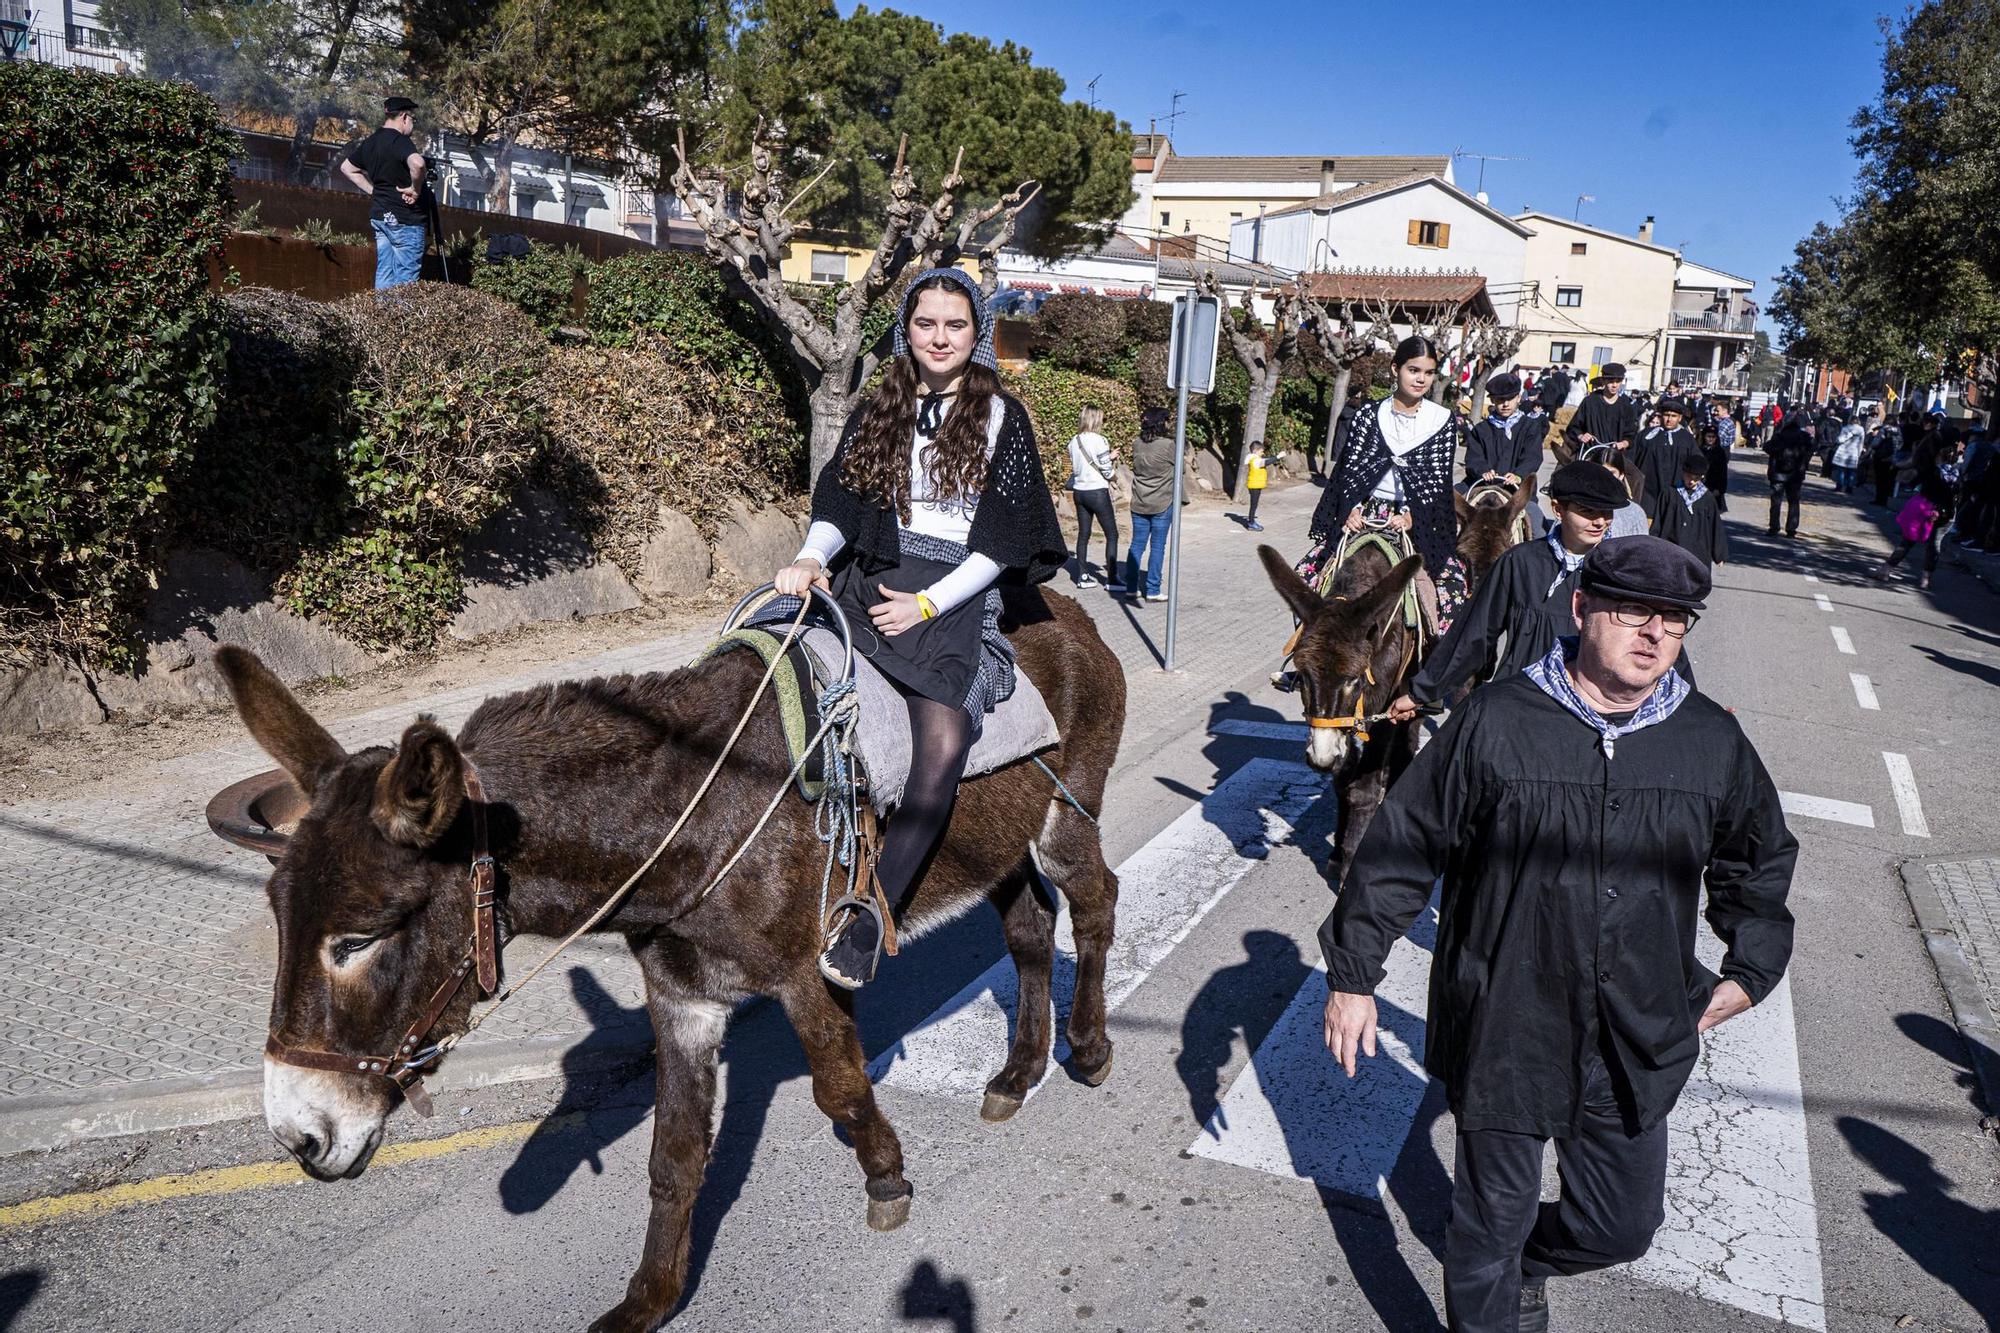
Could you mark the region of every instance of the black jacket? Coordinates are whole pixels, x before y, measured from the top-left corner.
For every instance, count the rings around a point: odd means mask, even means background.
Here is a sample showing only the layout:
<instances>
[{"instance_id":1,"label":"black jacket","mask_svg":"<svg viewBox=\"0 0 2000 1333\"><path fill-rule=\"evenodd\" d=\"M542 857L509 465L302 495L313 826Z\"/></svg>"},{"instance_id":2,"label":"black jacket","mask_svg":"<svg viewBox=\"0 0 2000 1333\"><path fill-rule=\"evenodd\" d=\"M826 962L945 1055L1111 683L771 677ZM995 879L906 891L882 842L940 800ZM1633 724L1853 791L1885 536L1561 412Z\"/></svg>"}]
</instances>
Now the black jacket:
<instances>
[{"instance_id":1,"label":"black jacket","mask_svg":"<svg viewBox=\"0 0 2000 1333\"><path fill-rule=\"evenodd\" d=\"M1517 416L1511 433L1503 429L1490 417L1480 421L1470 430L1466 447L1465 477L1466 481L1478 481L1488 470L1504 476L1509 473L1524 479L1533 479L1541 466L1544 440L1550 427L1547 418L1536 416Z\"/></svg>"},{"instance_id":2,"label":"black jacket","mask_svg":"<svg viewBox=\"0 0 2000 1333\"><path fill-rule=\"evenodd\" d=\"M968 550L990 557L1003 568L1002 581L1046 582L1069 557L1026 409L1013 396L1001 394L1004 410L971 526ZM843 483L841 473L845 452L866 408L851 413L839 447L821 473L812 495L811 518L837 527L865 571L899 564L898 517L893 508L853 492Z\"/></svg>"},{"instance_id":3,"label":"black jacket","mask_svg":"<svg viewBox=\"0 0 2000 1333\"><path fill-rule=\"evenodd\" d=\"M1779 428L1765 448L1770 461L1768 475L1773 482L1804 477L1809 469L1814 452L1814 440L1788 416L1786 423Z\"/></svg>"},{"instance_id":4,"label":"black jacket","mask_svg":"<svg viewBox=\"0 0 2000 1333\"><path fill-rule=\"evenodd\" d=\"M1425 907L1441 875L1442 894L1429 989L1425 1067L1444 1082L1460 1131L1492 1129L1560 1138L1578 1130L1583 1063L1601 1041L1632 1094L1642 1128L1669 1113L1701 1050L1696 1025L1717 979L1695 956L1696 917L1707 880L1706 919L1727 949L1720 971L1760 1003L1780 981L1791 955L1794 921L1785 906L1798 847L1785 826L1777 790L1734 718L1695 692L1664 722L1621 736L1608 760L1596 734L1523 673L1475 692L1393 786L1364 836L1320 939L1333 989L1371 994L1391 948Z\"/></svg>"},{"instance_id":5,"label":"black jacket","mask_svg":"<svg viewBox=\"0 0 2000 1333\"><path fill-rule=\"evenodd\" d=\"M1715 492L1706 490L1690 511L1681 490L1677 487L1662 498L1654 535L1680 546L1709 566L1726 560L1728 551L1726 532L1719 507L1719 497Z\"/></svg>"},{"instance_id":6,"label":"black jacket","mask_svg":"<svg viewBox=\"0 0 2000 1333\"><path fill-rule=\"evenodd\" d=\"M1463 436L1456 412L1447 412L1445 422L1431 437L1405 454L1398 470L1412 517L1411 540L1433 578L1455 554L1459 531L1451 486L1453 469ZM1359 412L1338 458L1335 470L1316 507L1308 533L1316 544L1338 533L1352 509L1367 499L1391 468L1393 459L1381 432L1377 404Z\"/></svg>"},{"instance_id":7,"label":"black jacket","mask_svg":"<svg viewBox=\"0 0 2000 1333\"><path fill-rule=\"evenodd\" d=\"M1630 398L1623 395L1608 403L1600 393L1592 393L1583 400L1565 429L1565 439L1580 452L1584 447L1580 437L1587 432L1596 441L1607 443L1630 441L1637 436L1639 425L1638 410Z\"/></svg>"},{"instance_id":8,"label":"black jacket","mask_svg":"<svg viewBox=\"0 0 2000 1333\"><path fill-rule=\"evenodd\" d=\"M1543 379L1537 393L1537 401L1544 411L1551 415L1565 405L1573 379L1567 372L1552 372Z\"/></svg>"}]
</instances>

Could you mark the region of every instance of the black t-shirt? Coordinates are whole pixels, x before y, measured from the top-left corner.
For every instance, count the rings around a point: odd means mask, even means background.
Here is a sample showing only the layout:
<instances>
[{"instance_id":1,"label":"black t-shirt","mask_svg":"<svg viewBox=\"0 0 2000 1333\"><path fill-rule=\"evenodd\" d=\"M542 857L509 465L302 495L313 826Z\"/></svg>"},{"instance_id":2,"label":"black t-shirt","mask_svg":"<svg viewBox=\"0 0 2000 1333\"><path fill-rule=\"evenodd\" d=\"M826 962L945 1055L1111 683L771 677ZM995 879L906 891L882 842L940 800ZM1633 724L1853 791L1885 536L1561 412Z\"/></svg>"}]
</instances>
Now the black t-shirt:
<instances>
[{"instance_id":1,"label":"black t-shirt","mask_svg":"<svg viewBox=\"0 0 2000 1333\"><path fill-rule=\"evenodd\" d=\"M422 224L425 216L415 207L404 203L398 190L412 184L407 158L417 151L412 139L398 131L383 126L362 140L348 153L349 159L373 181L371 217L389 216L405 224Z\"/></svg>"}]
</instances>

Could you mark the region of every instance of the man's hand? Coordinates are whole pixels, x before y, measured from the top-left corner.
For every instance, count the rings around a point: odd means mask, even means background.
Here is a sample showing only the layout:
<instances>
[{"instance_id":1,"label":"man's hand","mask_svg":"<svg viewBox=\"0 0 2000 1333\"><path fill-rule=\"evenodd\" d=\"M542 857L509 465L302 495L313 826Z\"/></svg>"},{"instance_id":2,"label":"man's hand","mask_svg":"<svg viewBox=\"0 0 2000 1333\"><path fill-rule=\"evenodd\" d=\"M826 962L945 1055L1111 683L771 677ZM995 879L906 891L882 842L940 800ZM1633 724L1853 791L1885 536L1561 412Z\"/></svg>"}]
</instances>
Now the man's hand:
<instances>
[{"instance_id":1,"label":"man's hand","mask_svg":"<svg viewBox=\"0 0 2000 1333\"><path fill-rule=\"evenodd\" d=\"M1515 473L1509 472L1505 474L1505 479L1509 485L1518 488L1521 482L1521 477Z\"/></svg>"},{"instance_id":2,"label":"man's hand","mask_svg":"<svg viewBox=\"0 0 2000 1333\"><path fill-rule=\"evenodd\" d=\"M876 629L883 634L892 637L907 631L923 619L915 594L884 588L880 590L886 600L870 608L870 617Z\"/></svg>"},{"instance_id":3,"label":"man's hand","mask_svg":"<svg viewBox=\"0 0 2000 1333\"><path fill-rule=\"evenodd\" d=\"M1327 1048L1350 1078L1355 1077L1357 1054L1364 1053L1372 1059L1376 1054L1377 1007L1373 996L1332 991L1327 1002L1324 1019L1324 1038Z\"/></svg>"},{"instance_id":4,"label":"man's hand","mask_svg":"<svg viewBox=\"0 0 2000 1333\"><path fill-rule=\"evenodd\" d=\"M399 187L398 192L405 204L414 206L419 198L419 191L414 185L405 187Z\"/></svg>"},{"instance_id":5,"label":"man's hand","mask_svg":"<svg viewBox=\"0 0 2000 1333\"><path fill-rule=\"evenodd\" d=\"M1350 511L1343 524L1343 530L1349 533L1359 533L1365 525L1365 520L1362 508L1358 504Z\"/></svg>"},{"instance_id":6,"label":"man's hand","mask_svg":"<svg viewBox=\"0 0 2000 1333\"><path fill-rule=\"evenodd\" d=\"M1752 1007L1752 1001L1740 984L1733 980L1725 979L1716 986L1698 1023L1698 1032L1705 1033Z\"/></svg>"},{"instance_id":7,"label":"man's hand","mask_svg":"<svg viewBox=\"0 0 2000 1333\"><path fill-rule=\"evenodd\" d=\"M816 585L824 589L830 587L822 566L817 559L806 557L778 571L773 580L776 591L784 596L799 597L807 596L809 588Z\"/></svg>"},{"instance_id":8,"label":"man's hand","mask_svg":"<svg viewBox=\"0 0 2000 1333\"><path fill-rule=\"evenodd\" d=\"M1495 479L1498 474L1494 469L1487 469L1482 475L1482 480L1490 480Z\"/></svg>"},{"instance_id":9,"label":"man's hand","mask_svg":"<svg viewBox=\"0 0 2000 1333\"><path fill-rule=\"evenodd\" d=\"M1387 708L1388 720L1395 723L1407 722L1418 715L1418 706L1410 694L1405 693L1395 698Z\"/></svg>"}]
</instances>

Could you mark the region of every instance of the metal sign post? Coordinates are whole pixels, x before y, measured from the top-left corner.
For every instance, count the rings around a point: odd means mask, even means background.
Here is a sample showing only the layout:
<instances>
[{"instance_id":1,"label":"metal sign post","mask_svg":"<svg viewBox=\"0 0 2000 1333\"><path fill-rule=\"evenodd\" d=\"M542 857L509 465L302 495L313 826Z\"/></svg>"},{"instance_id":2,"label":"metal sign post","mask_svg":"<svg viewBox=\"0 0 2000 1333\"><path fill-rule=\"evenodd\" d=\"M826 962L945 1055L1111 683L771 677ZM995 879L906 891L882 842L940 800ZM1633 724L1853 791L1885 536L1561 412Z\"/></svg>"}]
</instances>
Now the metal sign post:
<instances>
[{"instance_id":1,"label":"metal sign post","mask_svg":"<svg viewBox=\"0 0 2000 1333\"><path fill-rule=\"evenodd\" d=\"M1220 305L1214 297L1191 293L1177 297L1169 351L1168 386L1177 390L1174 483L1167 585L1168 605L1162 668L1167 671L1175 670L1183 495L1185 476L1186 419L1190 391L1205 393L1212 391L1219 333Z\"/></svg>"}]
</instances>

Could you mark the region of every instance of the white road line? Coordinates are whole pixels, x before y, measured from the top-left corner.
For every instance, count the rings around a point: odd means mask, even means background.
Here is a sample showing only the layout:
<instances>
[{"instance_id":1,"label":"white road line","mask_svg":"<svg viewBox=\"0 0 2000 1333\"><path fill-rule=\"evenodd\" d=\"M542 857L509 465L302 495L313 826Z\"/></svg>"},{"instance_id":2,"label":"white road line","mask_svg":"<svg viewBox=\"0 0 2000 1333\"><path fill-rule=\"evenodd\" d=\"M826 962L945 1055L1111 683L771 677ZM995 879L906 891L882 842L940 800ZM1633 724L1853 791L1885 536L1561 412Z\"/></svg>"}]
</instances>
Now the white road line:
<instances>
[{"instance_id":1,"label":"white road line","mask_svg":"<svg viewBox=\"0 0 2000 1333\"><path fill-rule=\"evenodd\" d=\"M1292 825L1325 790L1325 779L1302 762L1257 758L1242 766L1116 868L1120 882L1115 941L1106 968L1106 1008L1115 1010L1195 927L1201 919L1291 832ZM872 1062L868 1072L878 1083L916 1092L976 1101L983 1097L986 1082L1004 1063L1010 1035L1009 1014L1018 1006L1018 978L1010 958L1002 958ZM1074 938L1066 911L1058 921L1055 1009L1066 1014L1074 982ZM1051 1063L1067 1057L1067 1045L1058 1035Z\"/></svg>"},{"instance_id":2,"label":"white road line","mask_svg":"<svg viewBox=\"0 0 2000 1333\"><path fill-rule=\"evenodd\" d=\"M1849 824L1867 828L1876 827L1871 807L1865 804L1847 802L1826 798L1780 791L1781 805L1786 816L1799 816Z\"/></svg>"},{"instance_id":3,"label":"white road line","mask_svg":"<svg viewBox=\"0 0 2000 1333\"><path fill-rule=\"evenodd\" d=\"M1819 610L1826 612L1832 612L1834 608L1829 598L1823 594L1814 594L1815 603Z\"/></svg>"},{"instance_id":4,"label":"white road line","mask_svg":"<svg viewBox=\"0 0 2000 1333\"><path fill-rule=\"evenodd\" d=\"M1818 576L1814 574L1808 573L1803 575L1804 579L1809 582L1819 582Z\"/></svg>"},{"instance_id":5,"label":"white road line","mask_svg":"<svg viewBox=\"0 0 2000 1333\"><path fill-rule=\"evenodd\" d=\"M1310 730L1306 723L1279 722L1233 719L1220 719L1209 728L1210 734L1240 736L1260 739L1304 742L1308 739Z\"/></svg>"},{"instance_id":6,"label":"white road line","mask_svg":"<svg viewBox=\"0 0 2000 1333\"><path fill-rule=\"evenodd\" d=\"M1912 767L1907 756L1899 753L1883 752L1904 831L1909 836L1927 838L1931 836L1923 811Z\"/></svg>"},{"instance_id":7,"label":"white road line","mask_svg":"<svg viewBox=\"0 0 2000 1333\"><path fill-rule=\"evenodd\" d=\"M1837 648L1840 653L1847 655L1855 655L1856 651L1849 633L1844 627L1831 626L1831 633Z\"/></svg>"},{"instance_id":8,"label":"white road line","mask_svg":"<svg viewBox=\"0 0 2000 1333\"><path fill-rule=\"evenodd\" d=\"M1823 1282L1789 982L1782 982L1761 1004L1712 1033L1671 1118L1666 1220L1649 1255L1630 1270L1651 1283L1816 1330L1824 1330ZM1380 1054L1348 1080L1323 1050L1320 1031L1326 984L1323 970L1309 976L1190 1147L1190 1153L1367 1197L1381 1197L1428 1085L1422 1062L1431 913L1392 952L1378 999ZM1720 961L1721 946L1703 926L1698 951L1711 968Z\"/></svg>"},{"instance_id":9,"label":"white road line","mask_svg":"<svg viewBox=\"0 0 2000 1333\"><path fill-rule=\"evenodd\" d=\"M1868 711L1880 711L1880 705L1869 677L1863 673L1851 673L1850 678L1859 707Z\"/></svg>"}]
</instances>

